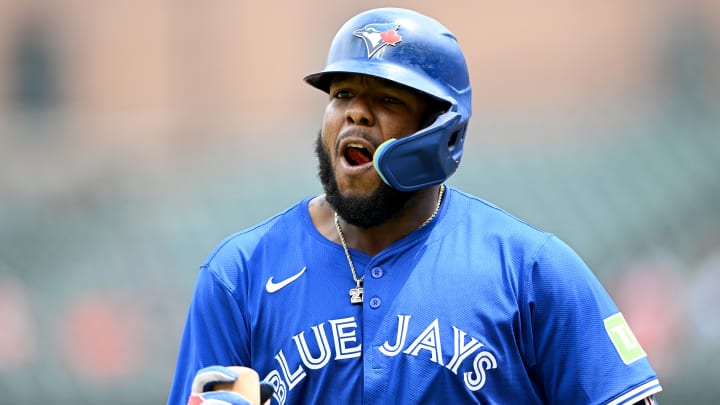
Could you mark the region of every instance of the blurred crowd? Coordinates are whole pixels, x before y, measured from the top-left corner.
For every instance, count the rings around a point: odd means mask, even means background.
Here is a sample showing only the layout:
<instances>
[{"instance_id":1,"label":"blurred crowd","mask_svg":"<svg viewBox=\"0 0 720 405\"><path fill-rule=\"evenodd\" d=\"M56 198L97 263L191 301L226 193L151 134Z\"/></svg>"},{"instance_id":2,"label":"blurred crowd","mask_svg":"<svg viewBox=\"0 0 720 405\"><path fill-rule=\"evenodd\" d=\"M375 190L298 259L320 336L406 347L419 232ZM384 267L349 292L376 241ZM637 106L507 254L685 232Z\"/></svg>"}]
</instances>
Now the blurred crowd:
<instances>
[{"instance_id":1,"label":"blurred crowd","mask_svg":"<svg viewBox=\"0 0 720 405\"><path fill-rule=\"evenodd\" d=\"M172 3L152 0L119 2L8 0L0 3L0 390L8 403L97 404L164 403L168 391L181 331L198 267L217 241L319 190L313 149L325 100L301 81L302 76L323 66L327 46L341 21L360 10L383 5L378 2L199 2ZM474 87L474 110L462 165L449 181L568 241L587 261L617 301L651 359L665 389L658 397L662 404L713 403L720 395L714 372L720 361L720 320L715 299L720 291L720 4L711 0L616 2L594 0L580 3L553 1L535 4L485 1L394 2L437 17L454 31L467 55Z\"/></svg>"}]
</instances>

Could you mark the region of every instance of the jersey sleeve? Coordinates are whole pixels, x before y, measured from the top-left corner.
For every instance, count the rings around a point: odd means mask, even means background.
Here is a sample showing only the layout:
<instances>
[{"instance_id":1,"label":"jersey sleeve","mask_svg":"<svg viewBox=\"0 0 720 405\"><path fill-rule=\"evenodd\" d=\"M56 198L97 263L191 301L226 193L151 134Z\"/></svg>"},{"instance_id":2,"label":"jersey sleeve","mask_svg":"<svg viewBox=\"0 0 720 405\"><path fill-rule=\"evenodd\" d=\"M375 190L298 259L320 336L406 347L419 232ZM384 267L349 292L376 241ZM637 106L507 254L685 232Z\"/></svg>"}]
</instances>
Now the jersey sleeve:
<instances>
[{"instance_id":1,"label":"jersey sleeve","mask_svg":"<svg viewBox=\"0 0 720 405\"><path fill-rule=\"evenodd\" d=\"M168 405L185 404L190 393L192 381L198 369L214 365L244 365L248 363L249 351L245 337L249 334L246 319L231 286L212 268L203 265L198 275L180 345L175 374L168 401Z\"/></svg>"},{"instance_id":2,"label":"jersey sleeve","mask_svg":"<svg viewBox=\"0 0 720 405\"><path fill-rule=\"evenodd\" d=\"M556 237L551 236L540 250L528 270L525 288L527 292L523 306L530 333L527 337L531 347L527 348L528 366L530 374L543 391L548 403L619 404L631 404L661 390L657 377L650 365L645 354L612 299L588 267L572 249Z\"/></svg>"}]
</instances>

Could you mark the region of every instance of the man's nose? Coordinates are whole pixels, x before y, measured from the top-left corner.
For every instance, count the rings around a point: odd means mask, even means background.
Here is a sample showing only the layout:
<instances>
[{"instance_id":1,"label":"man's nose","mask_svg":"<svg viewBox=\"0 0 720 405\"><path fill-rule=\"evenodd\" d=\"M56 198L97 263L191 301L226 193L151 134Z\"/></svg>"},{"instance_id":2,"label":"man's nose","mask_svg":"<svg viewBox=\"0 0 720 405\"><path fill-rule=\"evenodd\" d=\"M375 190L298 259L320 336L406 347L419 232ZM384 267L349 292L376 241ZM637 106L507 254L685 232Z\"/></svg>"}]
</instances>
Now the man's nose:
<instances>
[{"instance_id":1,"label":"man's nose","mask_svg":"<svg viewBox=\"0 0 720 405\"><path fill-rule=\"evenodd\" d=\"M374 117L368 100L364 97L354 97L346 109L346 120L350 123L355 125L370 126L374 125Z\"/></svg>"}]
</instances>

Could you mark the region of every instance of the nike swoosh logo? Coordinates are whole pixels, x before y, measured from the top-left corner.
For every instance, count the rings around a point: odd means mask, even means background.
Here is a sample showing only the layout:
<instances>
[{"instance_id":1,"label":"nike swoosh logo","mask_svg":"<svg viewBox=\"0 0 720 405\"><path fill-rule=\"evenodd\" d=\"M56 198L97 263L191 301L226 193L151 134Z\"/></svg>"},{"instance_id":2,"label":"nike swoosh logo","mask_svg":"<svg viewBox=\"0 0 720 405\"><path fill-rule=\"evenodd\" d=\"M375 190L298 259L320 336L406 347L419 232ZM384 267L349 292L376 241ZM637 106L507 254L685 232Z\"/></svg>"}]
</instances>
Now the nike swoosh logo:
<instances>
[{"instance_id":1,"label":"nike swoosh logo","mask_svg":"<svg viewBox=\"0 0 720 405\"><path fill-rule=\"evenodd\" d=\"M268 279L265 288L268 293L274 293L285 287L303 275L306 270L306 267L303 267L298 273L294 275L279 282L275 283L272 276Z\"/></svg>"}]
</instances>

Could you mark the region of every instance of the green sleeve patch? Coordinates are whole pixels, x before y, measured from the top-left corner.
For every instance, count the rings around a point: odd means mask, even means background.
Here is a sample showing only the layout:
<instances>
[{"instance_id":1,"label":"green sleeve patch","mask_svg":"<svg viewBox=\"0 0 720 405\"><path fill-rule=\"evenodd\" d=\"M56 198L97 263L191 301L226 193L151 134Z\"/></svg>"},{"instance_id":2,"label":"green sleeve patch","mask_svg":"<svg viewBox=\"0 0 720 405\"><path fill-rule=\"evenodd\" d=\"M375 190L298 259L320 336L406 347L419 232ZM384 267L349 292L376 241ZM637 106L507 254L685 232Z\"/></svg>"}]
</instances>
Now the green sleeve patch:
<instances>
[{"instance_id":1,"label":"green sleeve patch","mask_svg":"<svg viewBox=\"0 0 720 405\"><path fill-rule=\"evenodd\" d=\"M647 356L621 313L619 312L603 320L607 332L618 353L625 364L628 365L631 363Z\"/></svg>"}]
</instances>

